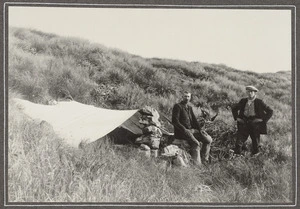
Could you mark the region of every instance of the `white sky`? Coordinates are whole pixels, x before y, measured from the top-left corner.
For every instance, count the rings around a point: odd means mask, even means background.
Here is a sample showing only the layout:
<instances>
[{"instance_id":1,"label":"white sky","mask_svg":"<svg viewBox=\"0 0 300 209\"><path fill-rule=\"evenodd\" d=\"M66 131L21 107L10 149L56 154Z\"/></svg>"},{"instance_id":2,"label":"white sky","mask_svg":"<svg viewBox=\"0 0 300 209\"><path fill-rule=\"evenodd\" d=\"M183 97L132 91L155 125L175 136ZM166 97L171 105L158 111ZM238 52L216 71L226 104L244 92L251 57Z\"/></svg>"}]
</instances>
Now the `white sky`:
<instances>
[{"instance_id":1,"label":"white sky","mask_svg":"<svg viewBox=\"0 0 300 209\"><path fill-rule=\"evenodd\" d=\"M283 70L291 70L291 10L256 10L234 9L150 9L102 8L84 8L24 7L9 7L9 26L13 26L31 28L64 36L79 37L111 47L144 57L153 57L177 59L189 61L195 61L218 64L222 64L242 70L246 70L258 72L275 72Z\"/></svg>"}]
</instances>

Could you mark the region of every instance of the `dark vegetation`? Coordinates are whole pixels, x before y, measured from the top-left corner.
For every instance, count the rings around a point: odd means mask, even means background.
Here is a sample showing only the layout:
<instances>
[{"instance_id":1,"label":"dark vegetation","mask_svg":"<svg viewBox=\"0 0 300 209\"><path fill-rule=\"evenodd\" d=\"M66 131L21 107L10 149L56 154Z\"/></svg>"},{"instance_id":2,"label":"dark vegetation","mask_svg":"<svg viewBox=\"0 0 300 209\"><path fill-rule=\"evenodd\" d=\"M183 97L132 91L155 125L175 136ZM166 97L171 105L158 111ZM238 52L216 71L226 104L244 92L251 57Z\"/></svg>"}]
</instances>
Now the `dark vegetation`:
<instances>
[{"instance_id":1,"label":"dark vegetation","mask_svg":"<svg viewBox=\"0 0 300 209\"><path fill-rule=\"evenodd\" d=\"M230 109L231 105L244 96L244 85L253 85L260 89L259 96L274 109L274 115L269 124L269 135L262 138L265 153L258 158L216 162L202 172L194 169L186 170L175 170L166 174L150 161L143 165L143 160L134 155L130 148L124 152L117 150L110 152L109 157L98 159L104 153L92 151L88 154L69 151L78 158L68 157L69 149L55 149L57 141L49 141L54 147L46 148L66 156L68 168L64 167L61 172L74 172L65 183L66 188L60 187L61 194L53 192L57 186L46 184L48 188L35 184L34 188L51 194L48 200L57 201L176 201L214 202L290 202L292 198L292 121L291 72L261 73L242 71L223 65L160 59L147 59L76 38L66 38L33 30L18 28L9 28L9 93L37 103L46 103L51 99L56 99L64 95L69 95L78 102L111 109L137 109L149 105L170 118L173 104L179 101L184 90L192 91L193 95L192 102L195 106L196 115L200 113L199 106L207 110L212 115L219 112L217 119L211 124L205 124L206 131L214 138L212 155L226 149L232 148L236 132ZM41 135L44 131L27 129L34 126L31 122L21 123L11 113L10 122L10 166L9 174L12 182L9 187L10 198L15 201L47 201L47 194L35 196L32 190L28 196L18 197L14 184L23 180L18 175L17 162L23 162L13 156L16 151L12 145L26 143L20 147L26 150L23 154L32 158L30 162L37 160L33 153L42 139ZM72 193L82 184L92 191L102 194L101 198L96 195L90 198ZM128 177L134 173L139 176L136 178L147 186L159 184L157 180L165 187L164 193L154 187L146 190ZM58 168L62 168L55 153L49 160ZM203 193L194 191L194 181L200 182ZM117 192L123 179L123 189L126 187L126 195ZM172 126L162 118L163 126L172 132ZM117 182L108 188L111 183L106 175L112 175ZM123 174L120 169L120 164L130 169ZM29 134L33 135L28 143L25 138ZM144 173L143 169L153 169L151 173ZM33 165L28 165L31 172L35 172ZM152 182L143 182L143 175ZM109 192L116 195L116 200L109 196ZM99 191L95 184L106 189ZM61 178L68 174L56 173ZM131 156L129 161L125 160L127 154ZM100 172L104 167L106 173ZM98 181L93 185L90 181ZM21 129L26 132L18 133ZM109 160L110 164L102 160ZM138 192L142 192L140 198ZM53 136L46 130L47 134Z\"/></svg>"}]
</instances>

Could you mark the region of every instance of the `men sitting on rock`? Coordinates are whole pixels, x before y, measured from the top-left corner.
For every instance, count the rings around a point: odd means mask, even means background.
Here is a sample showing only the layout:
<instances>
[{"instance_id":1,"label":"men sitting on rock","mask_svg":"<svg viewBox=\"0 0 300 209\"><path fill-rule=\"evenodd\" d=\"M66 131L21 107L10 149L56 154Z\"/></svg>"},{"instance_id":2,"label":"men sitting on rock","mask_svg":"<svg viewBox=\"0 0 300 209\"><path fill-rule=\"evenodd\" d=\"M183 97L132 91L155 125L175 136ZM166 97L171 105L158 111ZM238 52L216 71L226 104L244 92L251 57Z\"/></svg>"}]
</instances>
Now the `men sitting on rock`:
<instances>
[{"instance_id":1,"label":"men sitting on rock","mask_svg":"<svg viewBox=\"0 0 300 209\"><path fill-rule=\"evenodd\" d=\"M183 99L181 102L174 105L172 115L172 121L174 128L174 135L175 139L185 140L190 146L190 153L194 164L199 166L203 162L204 163L208 163L209 160L210 148L212 142L212 138L203 130L202 130L200 125L197 120L192 108L189 104L191 97L191 93L185 91L183 95ZM202 162L201 161L200 156L200 141L202 144L201 153Z\"/></svg>"}]
</instances>

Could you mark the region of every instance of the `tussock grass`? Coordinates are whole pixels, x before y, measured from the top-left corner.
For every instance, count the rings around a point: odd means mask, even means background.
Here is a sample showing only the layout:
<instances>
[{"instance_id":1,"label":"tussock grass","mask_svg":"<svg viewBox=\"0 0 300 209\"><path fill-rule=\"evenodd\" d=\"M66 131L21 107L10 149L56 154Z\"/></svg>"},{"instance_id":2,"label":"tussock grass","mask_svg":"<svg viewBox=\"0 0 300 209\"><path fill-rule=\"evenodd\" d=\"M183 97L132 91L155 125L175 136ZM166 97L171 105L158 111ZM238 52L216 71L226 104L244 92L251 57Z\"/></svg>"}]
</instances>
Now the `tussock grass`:
<instances>
[{"instance_id":1,"label":"tussock grass","mask_svg":"<svg viewBox=\"0 0 300 209\"><path fill-rule=\"evenodd\" d=\"M189 90L193 92L193 103L202 106L213 115L219 112L217 119L212 123L205 124L205 129L214 139L211 153L213 161L210 165L199 168L192 167L181 169L168 167L163 161L147 159L132 146L117 148L107 139L76 149L68 147L62 140L56 136L51 127L32 120L23 115L10 99L9 106L8 196L10 202L206 202L229 203L292 203L292 145L291 74L287 72L281 72L270 74L259 74L251 72L244 72L222 65L159 59L144 59L116 49L111 49L76 38L66 38L33 30L10 28L9 35L9 98L20 97L39 103L46 103L51 99L57 99L67 93L78 102L113 109L135 109L150 105L170 118L174 103L179 102L182 91ZM262 136L263 154L255 158L248 157L229 160L224 157L224 151L234 147L236 136L236 125L231 117L230 106L244 96L244 85L256 85L260 89L259 96L274 109L274 115L269 123L269 135ZM172 126L163 119L163 126L172 132ZM195 107L195 113L199 114L200 110Z\"/></svg>"},{"instance_id":2,"label":"tussock grass","mask_svg":"<svg viewBox=\"0 0 300 209\"><path fill-rule=\"evenodd\" d=\"M174 173L172 170L166 171L166 166L161 162L157 163L151 160L146 160L142 154L137 153L137 150L129 147L124 150L114 149L109 141L99 142L93 146L88 146L82 149L77 149L71 148L64 144L62 140L56 137L51 127L46 126L42 126L38 123L27 118L12 104L10 114L9 169L9 201L24 201L28 202L43 201L47 202L58 201L66 202L70 201L75 202L83 201L98 202L125 201L147 202L166 201L186 201L193 200L193 195L189 196L192 189L204 190L196 195L206 196L206 201L209 201L208 197L211 191L207 194L203 192L208 189L205 185L197 184L197 189L192 180L194 177L189 177L191 171L178 170ZM189 189L181 186L187 183L189 184ZM182 185L177 185L176 181L180 181ZM125 150L128 156L122 155Z\"/></svg>"}]
</instances>

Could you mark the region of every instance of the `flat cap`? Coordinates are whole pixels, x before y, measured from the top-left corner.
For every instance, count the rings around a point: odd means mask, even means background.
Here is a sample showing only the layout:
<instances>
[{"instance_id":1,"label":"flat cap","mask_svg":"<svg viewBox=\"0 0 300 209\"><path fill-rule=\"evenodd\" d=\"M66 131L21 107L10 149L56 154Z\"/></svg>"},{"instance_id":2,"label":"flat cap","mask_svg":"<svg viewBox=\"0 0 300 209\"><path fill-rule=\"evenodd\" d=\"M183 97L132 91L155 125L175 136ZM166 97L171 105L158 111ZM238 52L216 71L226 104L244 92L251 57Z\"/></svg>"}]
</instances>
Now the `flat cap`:
<instances>
[{"instance_id":1,"label":"flat cap","mask_svg":"<svg viewBox=\"0 0 300 209\"><path fill-rule=\"evenodd\" d=\"M246 90L248 90L258 92L258 89L256 87L252 86L246 86Z\"/></svg>"}]
</instances>

